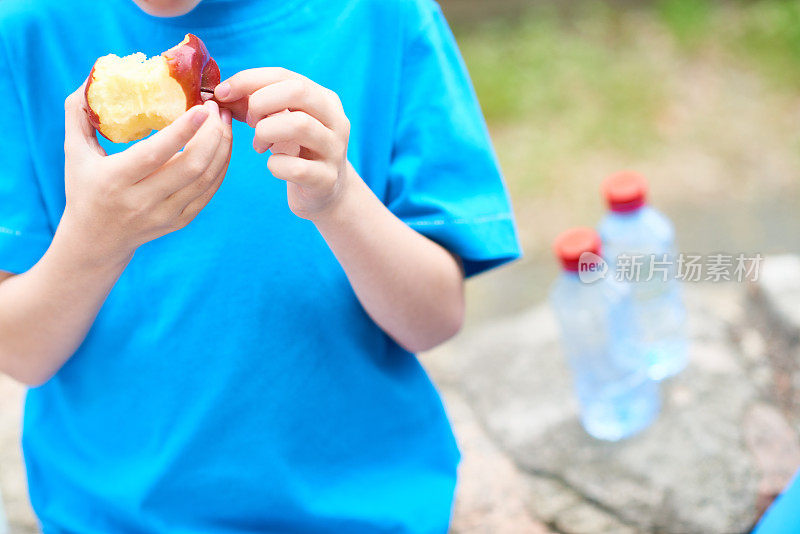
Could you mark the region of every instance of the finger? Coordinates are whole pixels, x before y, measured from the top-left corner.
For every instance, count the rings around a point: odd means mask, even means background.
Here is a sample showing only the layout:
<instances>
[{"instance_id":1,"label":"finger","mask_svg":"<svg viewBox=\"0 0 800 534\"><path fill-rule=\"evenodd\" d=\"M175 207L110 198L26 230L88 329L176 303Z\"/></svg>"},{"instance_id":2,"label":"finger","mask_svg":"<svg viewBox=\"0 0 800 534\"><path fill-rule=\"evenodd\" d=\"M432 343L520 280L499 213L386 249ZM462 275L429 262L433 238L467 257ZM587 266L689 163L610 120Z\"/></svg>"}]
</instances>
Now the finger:
<instances>
[{"instance_id":1,"label":"finger","mask_svg":"<svg viewBox=\"0 0 800 534\"><path fill-rule=\"evenodd\" d=\"M235 102L252 94L261 88L271 84L292 78L298 78L302 76L284 68L274 67L264 67L244 70L235 74L215 87L214 94L215 98L220 102Z\"/></svg>"},{"instance_id":2,"label":"finger","mask_svg":"<svg viewBox=\"0 0 800 534\"><path fill-rule=\"evenodd\" d=\"M339 98L335 93L304 78L291 78L260 88L249 97L246 121L252 128L263 118L287 109L291 111L302 111L314 117L326 126L332 129L344 127L346 120Z\"/></svg>"},{"instance_id":3,"label":"finger","mask_svg":"<svg viewBox=\"0 0 800 534\"><path fill-rule=\"evenodd\" d=\"M209 203L220 187L226 175L228 165L230 161L230 151L223 166L218 172L210 187L198 197L189 203L181 212L179 216L179 225L184 226L193 220Z\"/></svg>"},{"instance_id":4,"label":"finger","mask_svg":"<svg viewBox=\"0 0 800 534\"><path fill-rule=\"evenodd\" d=\"M64 148L66 154L95 154L106 155L97 141L95 130L89 119L88 104L86 103L85 90L86 81L76 91L69 95L65 101L65 135Z\"/></svg>"},{"instance_id":5,"label":"finger","mask_svg":"<svg viewBox=\"0 0 800 534\"><path fill-rule=\"evenodd\" d=\"M268 161L268 168L275 178L276 178L302 186L312 188L332 181L336 179L336 170L330 165L324 162L304 159L283 154L272 154Z\"/></svg>"},{"instance_id":6,"label":"finger","mask_svg":"<svg viewBox=\"0 0 800 534\"><path fill-rule=\"evenodd\" d=\"M283 154L291 156L296 157L300 156L304 150L301 146L296 143L290 141L288 142L279 142L272 145L269 150L274 154Z\"/></svg>"},{"instance_id":7,"label":"finger","mask_svg":"<svg viewBox=\"0 0 800 534\"><path fill-rule=\"evenodd\" d=\"M229 110L225 109L221 109L220 111L220 115L222 119L223 123L230 127L232 126L232 112Z\"/></svg>"},{"instance_id":8,"label":"finger","mask_svg":"<svg viewBox=\"0 0 800 534\"><path fill-rule=\"evenodd\" d=\"M175 211L180 212L186 209L189 204L206 194L211 189L216 190L219 186L216 181L221 181L225 174L230 160L232 144L232 137L228 128L224 133L222 141L218 147L212 161L204 173L199 177L171 195L167 198L167 202L173 205Z\"/></svg>"},{"instance_id":9,"label":"finger","mask_svg":"<svg viewBox=\"0 0 800 534\"><path fill-rule=\"evenodd\" d=\"M246 122L246 119L248 107L248 98L244 98L231 102L218 102L221 108L227 110L231 113L232 117L241 122Z\"/></svg>"},{"instance_id":10,"label":"finger","mask_svg":"<svg viewBox=\"0 0 800 534\"><path fill-rule=\"evenodd\" d=\"M253 145L256 152L263 153L276 143L289 141L294 142L324 158L333 157L340 147L337 139L333 132L313 117L303 112L288 112L270 116L262 120L256 125Z\"/></svg>"},{"instance_id":11,"label":"finger","mask_svg":"<svg viewBox=\"0 0 800 534\"><path fill-rule=\"evenodd\" d=\"M112 157L119 160L124 173L132 180L137 181L159 169L188 144L205 123L209 115L210 108L206 105L193 107L169 125L147 138L135 144L124 151Z\"/></svg>"},{"instance_id":12,"label":"finger","mask_svg":"<svg viewBox=\"0 0 800 534\"><path fill-rule=\"evenodd\" d=\"M175 155L155 173L140 181L137 186L147 191L152 195L159 198L166 198L187 186L204 174L214 158L218 149L226 136L230 138L230 127L222 123L218 106L214 101L204 103L209 115L204 124L186 145L183 151Z\"/></svg>"}]
</instances>

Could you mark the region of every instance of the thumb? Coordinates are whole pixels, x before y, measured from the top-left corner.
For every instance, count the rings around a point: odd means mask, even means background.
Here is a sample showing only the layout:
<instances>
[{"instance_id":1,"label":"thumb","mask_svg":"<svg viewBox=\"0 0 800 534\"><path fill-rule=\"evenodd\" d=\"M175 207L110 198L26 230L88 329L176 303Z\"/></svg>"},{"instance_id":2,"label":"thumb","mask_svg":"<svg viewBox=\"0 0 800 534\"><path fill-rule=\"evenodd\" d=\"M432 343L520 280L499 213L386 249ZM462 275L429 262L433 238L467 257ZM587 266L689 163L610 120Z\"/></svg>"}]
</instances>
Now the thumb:
<instances>
[{"instance_id":1,"label":"thumb","mask_svg":"<svg viewBox=\"0 0 800 534\"><path fill-rule=\"evenodd\" d=\"M113 156L123 162L130 179L137 181L154 172L166 163L186 145L194 136L209 116L211 109L211 104L208 103L192 107L169 125L152 135L136 143L124 151Z\"/></svg>"},{"instance_id":2,"label":"thumb","mask_svg":"<svg viewBox=\"0 0 800 534\"><path fill-rule=\"evenodd\" d=\"M65 154L95 154L104 156L105 152L97 141L95 130L89 119L89 111L85 95L85 89L86 81L76 91L69 95L65 101L65 140L64 144Z\"/></svg>"}]
</instances>

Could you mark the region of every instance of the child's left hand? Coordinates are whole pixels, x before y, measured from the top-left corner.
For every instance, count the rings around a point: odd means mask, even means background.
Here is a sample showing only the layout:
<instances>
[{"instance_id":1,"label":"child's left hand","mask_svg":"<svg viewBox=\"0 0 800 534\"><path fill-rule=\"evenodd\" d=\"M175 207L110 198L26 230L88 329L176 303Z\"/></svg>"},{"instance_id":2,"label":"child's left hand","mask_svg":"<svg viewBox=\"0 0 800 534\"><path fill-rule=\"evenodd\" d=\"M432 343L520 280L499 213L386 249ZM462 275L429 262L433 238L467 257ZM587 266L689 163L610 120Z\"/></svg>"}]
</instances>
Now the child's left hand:
<instances>
[{"instance_id":1,"label":"child's left hand","mask_svg":"<svg viewBox=\"0 0 800 534\"><path fill-rule=\"evenodd\" d=\"M214 96L221 106L230 109L234 118L255 127L254 148L259 154L271 149L272 153L268 161L268 168L275 177L286 181L289 206L296 215L312 221L332 209L343 195L346 180L355 173L346 160L350 125L337 94L296 73L280 68L257 68L239 72L216 87Z\"/></svg>"}]
</instances>

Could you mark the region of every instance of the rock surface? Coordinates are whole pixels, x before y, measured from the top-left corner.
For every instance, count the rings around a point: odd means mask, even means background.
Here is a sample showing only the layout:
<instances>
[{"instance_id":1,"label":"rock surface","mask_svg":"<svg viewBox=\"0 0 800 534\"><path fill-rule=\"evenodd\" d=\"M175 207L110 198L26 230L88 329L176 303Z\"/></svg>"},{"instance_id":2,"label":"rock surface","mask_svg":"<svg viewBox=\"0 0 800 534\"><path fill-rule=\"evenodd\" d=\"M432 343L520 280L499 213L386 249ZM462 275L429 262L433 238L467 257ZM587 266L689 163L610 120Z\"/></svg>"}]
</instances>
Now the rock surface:
<instances>
[{"instance_id":1,"label":"rock surface","mask_svg":"<svg viewBox=\"0 0 800 534\"><path fill-rule=\"evenodd\" d=\"M759 346L752 349L760 351L766 358L755 358L751 365L754 370L759 370L766 378L764 395L779 406L792 421L796 431L800 432L800 256L785 255L765 258L758 280L750 284L748 294L748 305L750 330L743 335L741 342Z\"/></svg>"},{"instance_id":2,"label":"rock surface","mask_svg":"<svg viewBox=\"0 0 800 534\"><path fill-rule=\"evenodd\" d=\"M604 443L588 437L579 425L569 371L560 350L555 322L548 307L543 305L462 336L444 348L425 356L424 362L442 388L448 405L453 392L468 403L478 420L527 480L526 508L553 531L566 533L641 532L709 533L748 532L777 488L783 488L800 463L797 435L782 411L769 402L769 362L764 356L765 344L753 329L745 329L746 312L743 287L735 284L686 286L692 344L690 365L684 373L662 385L663 411L656 423L640 435L619 443ZM461 436L458 419L454 420L456 433ZM751 373L756 367L766 367L767 371Z\"/></svg>"},{"instance_id":3,"label":"rock surface","mask_svg":"<svg viewBox=\"0 0 800 534\"><path fill-rule=\"evenodd\" d=\"M19 432L23 401L24 389L4 376L0 375L0 494L3 498L11 534L27 534L36 532L36 523L28 503L24 472L19 441Z\"/></svg>"},{"instance_id":4,"label":"rock surface","mask_svg":"<svg viewBox=\"0 0 800 534\"><path fill-rule=\"evenodd\" d=\"M737 335L747 361L748 371L757 381L762 396L769 405L753 408L758 411L750 416L747 442L761 448L756 453L762 473L762 479L759 486L759 509L767 507L781 490L790 466L800 464L800 445L797 437L800 432L800 256L784 255L764 258L757 280L749 285L747 296L748 319L745 326ZM784 424L787 419L791 425Z\"/></svg>"},{"instance_id":5,"label":"rock surface","mask_svg":"<svg viewBox=\"0 0 800 534\"><path fill-rule=\"evenodd\" d=\"M450 389L447 393L449 415L459 434L460 447L463 459L459 469L460 482L451 530L460 534L505 533L526 534L547 534L547 529L535 519L526 507L526 497L529 491L524 477L509 458L501 451L481 426L462 395Z\"/></svg>"},{"instance_id":6,"label":"rock surface","mask_svg":"<svg viewBox=\"0 0 800 534\"><path fill-rule=\"evenodd\" d=\"M751 286L751 297L755 303L761 302L762 310L771 322L771 330L776 335L784 336L787 343L794 344L800 343L800 291L800 256L790 255L768 257L764 260L760 270L760 276Z\"/></svg>"}]
</instances>

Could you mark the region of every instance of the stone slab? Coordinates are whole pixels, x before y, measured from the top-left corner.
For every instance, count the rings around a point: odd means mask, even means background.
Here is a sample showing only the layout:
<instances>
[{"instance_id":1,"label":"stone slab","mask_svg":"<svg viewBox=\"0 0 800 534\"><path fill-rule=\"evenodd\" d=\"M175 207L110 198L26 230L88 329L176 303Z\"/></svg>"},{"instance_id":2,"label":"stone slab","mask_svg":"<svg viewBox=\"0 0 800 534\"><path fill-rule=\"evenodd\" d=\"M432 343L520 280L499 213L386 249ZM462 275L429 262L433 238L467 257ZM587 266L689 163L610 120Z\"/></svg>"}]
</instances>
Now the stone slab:
<instances>
[{"instance_id":1,"label":"stone slab","mask_svg":"<svg viewBox=\"0 0 800 534\"><path fill-rule=\"evenodd\" d=\"M555 321L546 304L462 335L444 353L428 355L425 361L436 380L457 391L466 399L494 441L533 482L529 487L528 509L558 532L673 532L677 533L746 532L759 515L759 488L764 479L764 466L745 442L745 427L760 399L760 390L748 377L739 345L732 334L742 316L742 289L731 284L715 286L694 285L685 287L692 336L691 363L684 373L662 386L664 408L659 420L642 434L621 443L605 443L589 437L579 425L569 370L561 353ZM541 491L542 480L549 481L551 493Z\"/></svg>"}]
</instances>

